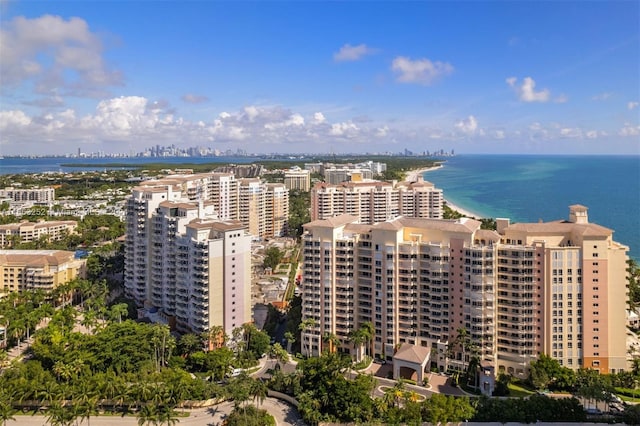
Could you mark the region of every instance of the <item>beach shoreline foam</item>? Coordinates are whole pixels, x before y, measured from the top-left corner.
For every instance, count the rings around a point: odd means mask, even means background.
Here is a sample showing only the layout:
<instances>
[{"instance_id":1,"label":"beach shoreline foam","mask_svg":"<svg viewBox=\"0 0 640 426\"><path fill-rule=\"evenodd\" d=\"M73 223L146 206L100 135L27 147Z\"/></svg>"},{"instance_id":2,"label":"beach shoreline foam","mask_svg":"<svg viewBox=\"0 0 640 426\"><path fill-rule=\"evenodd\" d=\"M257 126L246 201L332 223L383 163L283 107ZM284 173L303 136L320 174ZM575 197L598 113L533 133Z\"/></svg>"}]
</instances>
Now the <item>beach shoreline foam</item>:
<instances>
[{"instance_id":1,"label":"beach shoreline foam","mask_svg":"<svg viewBox=\"0 0 640 426\"><path fill-rule=\"evenodd\" d=\"M436 166L425 168L410 170L407 173L405 180L409 182L413 182L417 181L419 177L423 177L425 173L432 171L437 170L443 167L442 163ZM483 216L470 211L458 205L454 204L449 200L445 197L445 202L451 209L456 211L466 217L479 219L483 218Z\"/></svg>"}]
</instances>

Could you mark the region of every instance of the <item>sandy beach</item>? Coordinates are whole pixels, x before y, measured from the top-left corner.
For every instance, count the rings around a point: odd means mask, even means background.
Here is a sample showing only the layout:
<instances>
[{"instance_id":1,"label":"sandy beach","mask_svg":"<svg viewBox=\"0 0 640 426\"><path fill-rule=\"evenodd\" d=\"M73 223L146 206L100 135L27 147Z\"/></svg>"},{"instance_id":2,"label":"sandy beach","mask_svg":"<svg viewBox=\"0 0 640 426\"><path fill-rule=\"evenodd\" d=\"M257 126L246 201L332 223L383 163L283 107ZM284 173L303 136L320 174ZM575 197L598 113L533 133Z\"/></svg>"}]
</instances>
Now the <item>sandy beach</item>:
<instances>
[{"instance_id":1,"label":"sandy beach","mask_svg":"<svg viewBox=\"0 0 640 426\"><path fill-rule=\"evenodd\" d=\"M406 181L410 182L414 182L418 180L418 178L424 175L424 173L442 168L443 166L441 163L436 166L426 168L411 170L407 172ZM473 217L477 219L483 218L482 216L472 212L459 206L454 204L447 200L445 194L445 201L448 206L452 209L459 212L466 217Z\"/></svg>"}]
</instances>

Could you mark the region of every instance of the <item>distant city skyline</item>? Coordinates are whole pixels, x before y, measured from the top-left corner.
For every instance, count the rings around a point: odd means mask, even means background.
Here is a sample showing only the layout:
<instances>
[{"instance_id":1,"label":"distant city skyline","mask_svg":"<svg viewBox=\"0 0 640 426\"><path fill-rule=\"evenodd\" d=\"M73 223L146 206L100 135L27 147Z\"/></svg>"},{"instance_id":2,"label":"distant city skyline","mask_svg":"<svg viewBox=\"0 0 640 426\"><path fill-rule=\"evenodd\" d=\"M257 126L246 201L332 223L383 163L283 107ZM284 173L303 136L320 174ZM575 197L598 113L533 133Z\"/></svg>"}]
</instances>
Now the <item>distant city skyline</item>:
<instances>
[{"instance_id":1,"label":"distant city skyline","mask_svg":"<svg viewBox=\"0 0 640 426\"><path fill-rule=\"evenodd\" d=\"M175 1L89 2L7 1L0 1L0 155L57 155L77 152L131 153L144 151L156 145L174 145L181 149L196 146L255 153L337 153L453 150L457 153L587 154L640 154L640 5L637 1L547 2L245 2L179 2Z\"/></svg>"}]
</instances>

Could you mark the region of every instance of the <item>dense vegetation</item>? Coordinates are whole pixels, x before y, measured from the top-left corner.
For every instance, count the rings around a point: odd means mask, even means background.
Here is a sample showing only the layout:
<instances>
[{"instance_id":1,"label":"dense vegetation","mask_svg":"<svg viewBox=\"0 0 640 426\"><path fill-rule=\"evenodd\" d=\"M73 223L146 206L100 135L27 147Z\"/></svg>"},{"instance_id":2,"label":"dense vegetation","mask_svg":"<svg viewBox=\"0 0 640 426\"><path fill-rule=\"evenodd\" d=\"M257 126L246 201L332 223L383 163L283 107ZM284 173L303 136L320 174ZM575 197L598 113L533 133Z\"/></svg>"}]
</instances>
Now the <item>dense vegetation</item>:
<instances>
[{"instance_id":1,"label":"dense vegetation","mask_svg":"<svg viewBox=\"0 0 640 426\"><path fill-rule=\"evenodd\" d=\"M289 207L288 230L289 237L297 237L303 234L303 225L310 222L310 193L308 192L296 190L291 190L289 193Z\"/></svg>"},{"instance_id":2,"label":"dense vegetation","mask_svg":"<svg viewBox=\"0 0 640 426\"><path fill-rule=\"evenodd\" d=\"M0 376L0 416L10 416L14 409L45 410L51 424L70 424L77 418L94 416L100 411L135 413L139 419L171 424L177 415L175 408L189 400L204 400L212 398L229 398L241 400L246 409L246 393L264 398L266 390L262 382L243 376L232 379L224 387L217 382L226 378L232 368L246 368L256 365L256 359L269 350L269 336L248 323L235 331L232 344L204 352L205 343L211 336L183 335L178 341L170 334L168 326L135 322L127 319L129 307L126 303L106 304L108 290L103 282L95 284L85 280L76 280L48 295L40 292L12 293L0 301L0 320L8 331L8 347L16 346L35 332L28 359L5 367ZM256 411L255 416L264 417L264 413ZM44 326L35 331L37 323ZM7 352L0 351L4 360ZM248 419L247 413L243 412L243 418ZM189 373L201 374L201 378Z\"/></svg>"}]
</instances>

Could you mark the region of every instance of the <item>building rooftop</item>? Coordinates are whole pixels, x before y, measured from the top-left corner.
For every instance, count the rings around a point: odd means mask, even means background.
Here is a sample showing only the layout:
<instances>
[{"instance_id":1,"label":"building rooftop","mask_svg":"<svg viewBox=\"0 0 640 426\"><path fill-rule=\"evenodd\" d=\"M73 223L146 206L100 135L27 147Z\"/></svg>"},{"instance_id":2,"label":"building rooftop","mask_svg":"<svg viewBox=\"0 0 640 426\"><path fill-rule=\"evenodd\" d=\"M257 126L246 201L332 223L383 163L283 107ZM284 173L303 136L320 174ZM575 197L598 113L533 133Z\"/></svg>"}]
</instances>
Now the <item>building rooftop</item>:
<instances>
[{"instance_id":1,"label":"building rooftop","mask_svg":"<svg viewBox=\"0 0 640 426\"><path fill-rule=\"evenodd\" d=\"M411 344L404 343L400 347L397 352L393 355L394 360L399 360L413 363L420 364L429 357L430 353L430 348Z\"/></svg>"},{"instance_id":2,"label":"building rooftop","mask_svg":"<svg viewBox=\"0 0 640 426\"><path fill-rule=\"evenodd\" d=\"M55 250L0 250L0 264L18 264L30 266L60 265L74 259L74 253L69 251Z\"/></svg>"},{"instance_id":3,"label":"building rooftop","mask_svg":"<svg viewBox=\"0 0 640 426\"><path fill-rule=\"evenodd\" d=\"M603 226L591 223L576 223L565 221L556 221L552 222L532 223L517 223L510 225L505 229L505 233L510 231L519 232L525 232L529 234L537 234L541 235L550 234L563 234L576 233L577 235L597 237L607 237L612 235L613 231Z\"/></svg>"}]
</instances>

